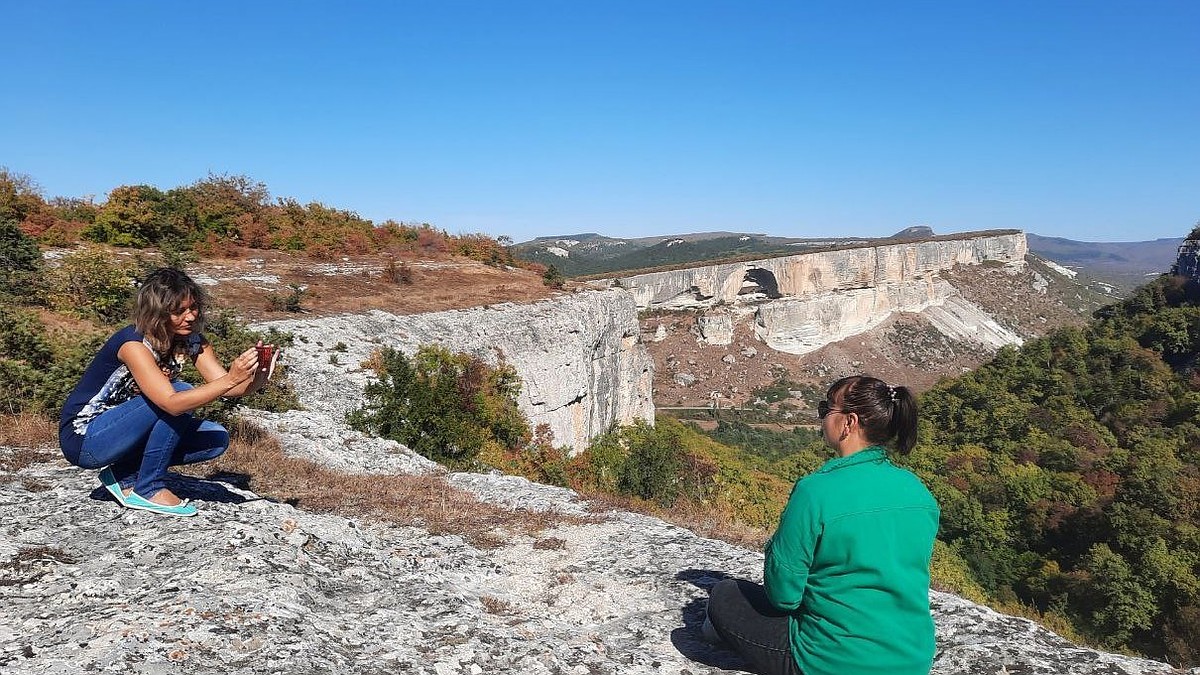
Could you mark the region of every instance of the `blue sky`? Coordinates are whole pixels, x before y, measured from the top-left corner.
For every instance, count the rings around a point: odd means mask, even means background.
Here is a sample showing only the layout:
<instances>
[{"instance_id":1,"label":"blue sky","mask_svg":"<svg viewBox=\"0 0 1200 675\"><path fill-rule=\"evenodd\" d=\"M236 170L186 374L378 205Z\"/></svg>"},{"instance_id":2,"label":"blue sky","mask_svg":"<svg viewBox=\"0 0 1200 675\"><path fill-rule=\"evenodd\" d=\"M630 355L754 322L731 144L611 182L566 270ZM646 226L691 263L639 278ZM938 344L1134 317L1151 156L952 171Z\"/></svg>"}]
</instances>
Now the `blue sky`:
<instances>
[{"instance_id":1,"label":"blue sky","mask_svg":"<svg viewBox=\"0 0 1200 675\"><path fill-rule=\"evenodd\" d=\"M776 2L734 1L438 2L69 2L4 0L6 84L0 97L0 165L32 177L48 196L104 196L117 185L147 183L167 190L216 173L244 174L265 183L273 194L349 209L374 220L424 221L452 232L482 232L522 239L592 231L619 237L727 229L791 236L878 236L923 223L940 233L1007 227L1087 241L1130 241L1185 236L1200 216L1200 1Z\"/></svg>"}]
</instances>

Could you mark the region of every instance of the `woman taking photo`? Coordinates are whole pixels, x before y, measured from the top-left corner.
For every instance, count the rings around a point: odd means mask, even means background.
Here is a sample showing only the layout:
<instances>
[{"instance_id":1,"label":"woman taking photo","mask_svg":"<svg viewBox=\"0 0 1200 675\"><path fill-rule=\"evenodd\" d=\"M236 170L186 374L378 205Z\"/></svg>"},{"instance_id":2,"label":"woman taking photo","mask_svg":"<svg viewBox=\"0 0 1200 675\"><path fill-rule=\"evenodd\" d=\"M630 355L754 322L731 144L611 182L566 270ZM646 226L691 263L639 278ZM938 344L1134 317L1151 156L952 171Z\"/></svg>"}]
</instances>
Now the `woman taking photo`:
<instances>
[{"instance_id":1,"label":"woman taking photo","mask_svg":"<svg viewBox=\"0 0 1200 675\"><path fill-rule=\"evenodd\" d=\"M796 483L775 533L765 548L764 585L726 579L712 588L704 631L709 638L719 637L739 652L756 672L764 674L847 675L874 673L893 675L926 675L930 670L935 649L934 628L928 601L930 559L939 521L939 509L932 495L914 474L891 463L883 444L895 439L895 451L906 455L916 442L917 412L914 397L905 386L894 387L872 377L854 376L834 382L818 409L824 439L837 455Z\"/></svg>"},{"instance_id":2,"label":"woman taking photo","mask_svg":"<svg viewBox=\"0 0 1200 675\"><path fill-rule=\"evenodd\" d=\"M226 372L209 344L202 335L207 299L203 290L181 270L166 268L151 272L137 291L132 323L111 336L100 350L65 403L60 419L60 443L64 456L75 466L91 469L104 467L99 476L104 487L125 507L181 516L195 515L197 509L164 486L168 467L211 460L226 451L230 437L222 425L193 417L190 412L223 396L239 396L256 391L266 379L266 370L258 367L257 351L252 347L235 358ZM206 383L195 388L178 379L185 360L191 360Z\"/></svg>"}]
</instances>

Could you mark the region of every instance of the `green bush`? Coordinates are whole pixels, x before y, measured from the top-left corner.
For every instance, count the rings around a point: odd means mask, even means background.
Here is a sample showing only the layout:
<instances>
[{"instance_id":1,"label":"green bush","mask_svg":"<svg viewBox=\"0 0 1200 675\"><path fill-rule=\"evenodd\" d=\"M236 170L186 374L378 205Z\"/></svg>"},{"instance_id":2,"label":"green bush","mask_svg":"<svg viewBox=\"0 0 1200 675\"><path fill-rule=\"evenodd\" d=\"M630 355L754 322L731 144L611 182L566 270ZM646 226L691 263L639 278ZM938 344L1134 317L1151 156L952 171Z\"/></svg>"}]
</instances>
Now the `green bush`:
<instances>
[{"instance_id":1,"label":"green bush","mask_svg":"<svg viewBox=\"0 0 1200 675\"><path fill-rule=\"evenodd\" d=\"M84 228L82 235L87 240L119 246L140 248L156 244L164 237L173 235L168 217L166 197L162 191L150 185L123 185L112 190L107 201L99 210L94 221Z\"/></svg>"},{"instance_id":2,"label":"green bush","mask_svg":"<svg viewBox=\"0 0 1200 675\"><path fill-rule=\"evenodd\" d=\"M285 311L295 313L303 311L302 302L307 293L307 289L297 284L289 284L290 292L285 294L269 293L267 297L268 307L273 310L280 311Z\"/></svg>"},{"instance_id":3,"label":"green bush","mask_svg":"<svg viewBox=\"0 0 1200 675\"><path fill-rule=\"evenodd\" d=\"M451 351L437 346L422 346L413 359L392 348L382 349L378 363L381 371L379 379L368 384L365 390L366 404L348 415L348 422L356 429L401 442L422 455L456 468L479 468L479 455L486 449L502 451L488 452L489 456L520 448L529 438L529 424L515 403L521 384L513 368L506 365L491 367L476 357Z\"/></svg>"},{"instance_id":4,"label":"green bush","mask_svg":"<svg viewBox=\"0 0 1200 675\"><path fill-rule=\"evenodd\" d=\"M676 427L667 428L653 427L640 422L626 429L627 455L619 473L618 488L622 493L653 500L664 506L672 506L680 495L680 474L684 466L680 436Z\"/></svg>"},{"instance_id":5,"label":"green bush","mask_svg":"<svg viewBox=\"0 0 1200 675\"><path fill-rule=\"evenodd\" d=\"M129 316L130 305L136 290L136 280L141 270L135 261L126 262L99 248L84 248L64 256L57 267L52 268L47 275L49 303L54 309L78 317L98 319L108 325L124 320Z\"/></svg>"},{"instance_id":6,"label":"green bush","mask_svg":"<svg viewBox=\"0 0 1200 675\"><path fill-rule=\"evenodd\" d=\"M0 298L11 299L21 298L26 299L37 296L42 262L41 252L35 240L21 231L13 219L0 219Z\"/></svg>"},{"instance_id":7,"label":"green bush","mask_svg":"<svg viewBox=\"0 0 1200 675\"><path fill-rule=\"evenodd\" d=\"M633 425L617 427L594 440L583 460L587 465L587 482L603 491L619 493L657 502L663 506L672 506L681 495L681 476L685 463L679 424L652 426L638 419Z\"/></svg>"},{"instance_id":8,"label":"green bush","mask_svg":"<svg viewBox=\"0 0 1200 675\"><path fill-rule=\"evenodd\" d=\"M560 289L564 287L565 281L565 277L555 265L551 264L547 268L543 274L543 281L544 285Z\"/></svg>"},{"instance_id":9,"label":"green bush","mask_svg":"<svg viewBox=\"0 0 1200 675\"><path fill-rule=\"evenodd\" d=\"M101 334L89 331L49 332L33 312L0 307L0 412L13 413L24 411L39 412L56 412L62 405L68 393L78 380L103 339Z\"/></svg>"}]
</instances>

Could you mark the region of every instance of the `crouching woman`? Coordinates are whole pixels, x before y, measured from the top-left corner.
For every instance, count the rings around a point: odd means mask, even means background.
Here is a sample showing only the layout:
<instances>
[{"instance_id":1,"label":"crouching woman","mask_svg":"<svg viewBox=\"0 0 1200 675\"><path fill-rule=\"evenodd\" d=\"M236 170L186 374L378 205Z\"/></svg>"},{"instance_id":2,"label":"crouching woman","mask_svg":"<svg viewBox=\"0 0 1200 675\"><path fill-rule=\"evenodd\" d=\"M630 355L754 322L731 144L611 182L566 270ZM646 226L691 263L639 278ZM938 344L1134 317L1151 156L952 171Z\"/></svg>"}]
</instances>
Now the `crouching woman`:
<instances>
[{"instance_id":1,"label":"crouching woman","mask_svg":"<svg viewBox=\"0 0 1200 675\"><path fill-rule=\"evenodd\" d=\"M835 382L818 408L824 440L837 456L796 483L774 535L766 546L763 586L740 580L724 580L711 589L705 633L723 640L744 656L754 671L763 674L845 675L849 674L924 675L930 671L935 650L934 627L928 599L930 558L939 523L939 509L933 497L915 474L890 463L884 444L895 438L896 451L906 455L916 442L917 408L910 390L869 377L853 376Z\"/></svg>"},{"instance_id":2,"label":"crouching woman","mask_svg":"<svg viewBox=\"0 0 1200 675\"><path fill-rule=\"evenodd\" d=\"M227 372L202 334L207 300L206 292L182 271L166 268L151 272L137 291L132 323L108 338L67 399L60 418L60 445L65 458L76 466L89 469L103 468L98 477L106 489L125 507L181 516L195 515L196 509L164 485L168 467L215 459L228 448L229 434L220 424L195 418L190 412L223 396L240 396L257 390L266 379L266 371L258 367L257 353L253 347L233 359ZM178 379L185 360L191 360L206 383L195 388Z\"/></svg>"}]
</instances>

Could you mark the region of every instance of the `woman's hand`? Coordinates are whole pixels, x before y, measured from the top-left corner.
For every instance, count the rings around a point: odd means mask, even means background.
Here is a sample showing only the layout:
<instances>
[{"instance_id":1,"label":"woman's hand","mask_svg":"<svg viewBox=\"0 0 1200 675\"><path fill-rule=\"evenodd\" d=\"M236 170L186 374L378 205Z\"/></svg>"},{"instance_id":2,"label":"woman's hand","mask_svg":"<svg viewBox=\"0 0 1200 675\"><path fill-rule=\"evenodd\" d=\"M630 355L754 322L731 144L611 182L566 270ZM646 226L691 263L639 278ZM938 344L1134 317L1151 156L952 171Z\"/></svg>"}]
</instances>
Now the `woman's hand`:
<instances>
[{"instance_id":1,"label":"woman's hand","mask_svg":"<svg viewBox=\"0 0 1200 675\"><path fill-rule=\"evenodd\" d=\"M234 383L241 383L253 378L258 366L258 361L257 350L252 347L243 352L232 360L228 372L229 376Z\"/></svg>"}]
</instances>

